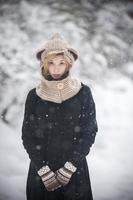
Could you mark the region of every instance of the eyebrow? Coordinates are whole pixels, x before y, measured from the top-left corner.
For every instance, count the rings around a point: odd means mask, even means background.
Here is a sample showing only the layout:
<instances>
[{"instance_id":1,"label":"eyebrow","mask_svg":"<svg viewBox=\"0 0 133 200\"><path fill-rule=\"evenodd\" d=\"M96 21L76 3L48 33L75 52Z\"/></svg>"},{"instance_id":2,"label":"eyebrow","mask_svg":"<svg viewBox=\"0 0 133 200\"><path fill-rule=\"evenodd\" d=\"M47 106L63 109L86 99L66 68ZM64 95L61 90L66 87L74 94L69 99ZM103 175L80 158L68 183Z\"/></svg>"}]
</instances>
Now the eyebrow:
<instances>
[{"instance_id":1,"label":"eyebrow","mask_svg":"<svg viewBox=\"0 0 133 200\"><path fill-rule=\"evenodd\" d=\"M59 61L64 61L65 63L65 60L61 60ZM50 60L48 61L52 61L54 60Z\"/></svg>"}]
</instances>

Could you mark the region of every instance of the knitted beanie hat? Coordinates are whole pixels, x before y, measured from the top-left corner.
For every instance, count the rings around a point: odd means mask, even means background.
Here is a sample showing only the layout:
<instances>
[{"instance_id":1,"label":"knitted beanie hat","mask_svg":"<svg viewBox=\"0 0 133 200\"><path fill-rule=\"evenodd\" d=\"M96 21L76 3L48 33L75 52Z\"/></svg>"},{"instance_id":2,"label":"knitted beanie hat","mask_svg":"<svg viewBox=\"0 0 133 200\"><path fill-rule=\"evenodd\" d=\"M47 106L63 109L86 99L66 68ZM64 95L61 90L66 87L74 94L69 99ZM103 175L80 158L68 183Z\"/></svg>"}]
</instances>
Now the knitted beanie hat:
<instances>
[{"instance_id":1,"label":"knitted beanie hat","mask_svg":"<svg viewBox=\"0 0 133 200\"><path fill-rule=\"evenodd\" d=\"M59 33L54 33L52 37L46 42L42 48L37 51L36 56L38 60L42 60L43 61L48 54L57 53L64 53L70 60L71 58L71 60L73 64L74 60L77 60L78 56L78 54L76 50L71 47L67 41L63 40L63 39Z\"/></svg>"}]
</instances>

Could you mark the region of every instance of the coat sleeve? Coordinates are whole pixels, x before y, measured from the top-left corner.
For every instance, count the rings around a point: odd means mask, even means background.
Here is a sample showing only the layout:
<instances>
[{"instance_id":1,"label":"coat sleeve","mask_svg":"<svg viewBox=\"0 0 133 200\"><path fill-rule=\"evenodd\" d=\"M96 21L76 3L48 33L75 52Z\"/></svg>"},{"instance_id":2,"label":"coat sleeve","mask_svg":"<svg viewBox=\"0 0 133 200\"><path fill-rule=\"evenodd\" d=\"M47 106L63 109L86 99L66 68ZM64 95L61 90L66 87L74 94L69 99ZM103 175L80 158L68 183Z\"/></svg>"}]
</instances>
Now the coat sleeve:
<instances>
[{"instance_id":1,"label":"coat sleeve","mask_svg":"<svg viewBox=\"0 0 133 200\"><path fill-rule=\"evenodd\" d=\"M76 168L80 163L89 153L91 147L95 140L96 132L98 131L98 127L96 117L96 112L95 103L90 89L87 85L86 87L86 93L84 97L84 102L82 106L81 118L80 125L81 137L76 139L74 144L73 151L70 155L68 161L72 163Z\"/></svg>"},{"instance_id":2,"label":"coat sleeve","mask_svg":"<svg viewBox=\"0 0 133 200\"><path fill-rule=\"evenodd\" d=\"M26 99L25 106L24 117L22 125L22 137L23 145L27 152L29 156L29 157L34 164L36 169L37 170L38 170L42 167L47 164L46 161L44 161L41 155L41 148L37 148L40 146L37 143L37 142L34 137L35 125L35 117L34 110L36 94L34 94L34 89L31 89L28 94Z\"/></svg>"}]
</instances>

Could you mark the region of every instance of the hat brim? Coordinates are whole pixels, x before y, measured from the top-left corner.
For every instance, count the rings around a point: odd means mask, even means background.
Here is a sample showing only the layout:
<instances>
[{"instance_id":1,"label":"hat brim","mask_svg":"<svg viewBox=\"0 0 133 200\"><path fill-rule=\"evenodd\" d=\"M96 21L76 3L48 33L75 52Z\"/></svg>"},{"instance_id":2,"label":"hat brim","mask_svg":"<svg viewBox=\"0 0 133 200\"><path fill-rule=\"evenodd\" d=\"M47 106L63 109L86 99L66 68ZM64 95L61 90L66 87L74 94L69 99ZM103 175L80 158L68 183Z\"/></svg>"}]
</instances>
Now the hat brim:
<instances>
[{"instance_id":1,"label":"hat brim","mask_svg":"<svg viewBox=\"0 0 133 200\"><path fill-rule=\"evenodd\" d=\"M72 56L73 55L75 60L79 59L78 58L78 54L77 51L72 48L68 48L68 50L71 54L72 52ZM36 54L36 58L39 60L41 60L41 55L45 50L45 48L41 48L43 49L38 50ZM56 53L61 53L65 51L61 50L63 51L60 50L60 51L55 50L57 51L53 51L49 52L49 54Z\"/></svg>"}]
</instances>

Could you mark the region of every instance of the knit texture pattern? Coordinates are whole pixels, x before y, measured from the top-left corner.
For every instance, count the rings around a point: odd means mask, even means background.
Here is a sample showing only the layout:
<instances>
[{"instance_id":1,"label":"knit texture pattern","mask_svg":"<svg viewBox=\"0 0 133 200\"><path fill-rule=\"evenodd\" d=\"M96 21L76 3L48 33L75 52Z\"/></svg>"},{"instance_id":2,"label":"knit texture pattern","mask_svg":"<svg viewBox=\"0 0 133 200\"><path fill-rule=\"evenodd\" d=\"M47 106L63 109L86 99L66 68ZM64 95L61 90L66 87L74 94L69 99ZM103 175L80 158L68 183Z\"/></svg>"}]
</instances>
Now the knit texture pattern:
<instances>
[{"instance_id":1,"label":"knit texture pattern","mask_svg":"<svg viewBox=\"0 0 133 200\"><path fill-rule=\"evenodd\" d=\"M70 46L70 45L67 41L63 39L59 33L54 33L52 37L45 43L41 49L37 50L36 55L37 59L42 60L44 60L48 53L55 53L64 52L65 55L71 58L71 60L77 60L78 56L78 54L76 50ZM74 55L74 59L73 57Z\"/></svg>"},{"instance_id":2,"label":"knit texture pattern","mask_svg":"<svg viewBox=\"0 0 133 200\"><path fill-rule=\"evenodd\" d=\"M41 79L39 84L36 87L36 94L41 98L44 100L45 100L57 103L61 103L66 100L76 95L80 90L82 86L81 85L81 81L77 79L72 77L69 75L65 78L61 80L54 80L48 81L50 80L45 79L45 77L41 75Z\"/></svg>"}]
</instances>

